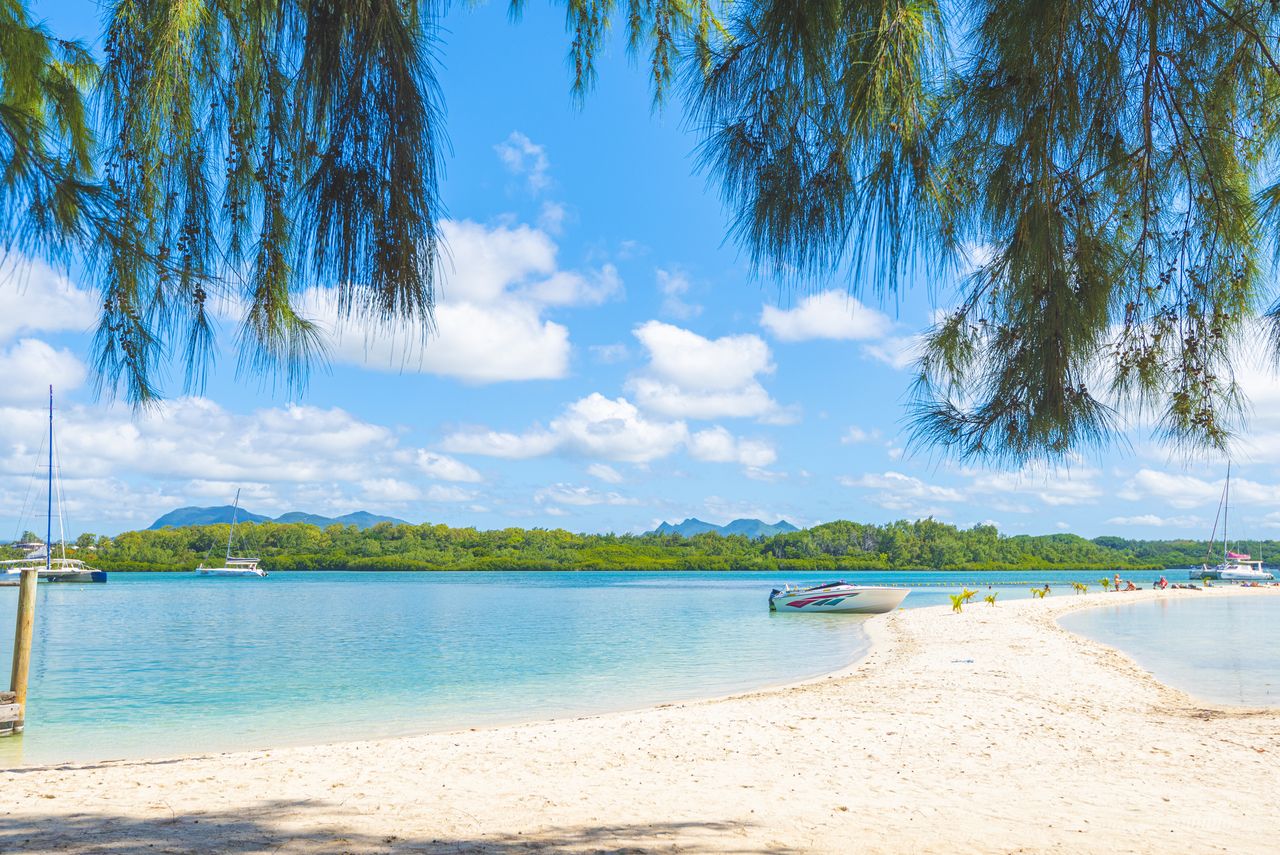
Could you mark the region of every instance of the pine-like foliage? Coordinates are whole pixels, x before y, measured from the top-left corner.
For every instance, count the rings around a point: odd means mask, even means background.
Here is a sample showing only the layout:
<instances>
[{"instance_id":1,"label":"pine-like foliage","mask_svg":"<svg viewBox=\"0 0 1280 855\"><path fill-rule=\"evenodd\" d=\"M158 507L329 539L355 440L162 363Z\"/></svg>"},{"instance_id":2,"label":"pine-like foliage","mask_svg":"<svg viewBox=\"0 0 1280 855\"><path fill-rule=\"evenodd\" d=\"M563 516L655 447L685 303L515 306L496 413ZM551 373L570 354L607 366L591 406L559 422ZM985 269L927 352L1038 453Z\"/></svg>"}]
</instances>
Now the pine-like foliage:
<instances>
[{"instance_id":1,"label":"pine-like foliage","mask_svg":"<svg viewBox=\"0 0 1280 855\"><path fill-rule=\"evenodd\" d=\"M0 0L0 255L13 251L60 255L78 238L97 203L98 193L92 183L92 137L83 96L96 70L86 50L80 44L58 40L32 21L23 3L13 0Z\"/></svg>"},{"instance_id":2,"label":"pine-like foliage","mask_svg":"<svg viewBox=\"0 0 1280 855\"><path fill-rule=\"evenodd\" d=\"M1273 1L989 0L944 5L934 0L780 0L732 4L728 24L732 37L716 45L709 73L693 76L697 123L705 135L704 164L721 181L736 233L757 261L786 276L826 278L842 270L854 280L898 286L913 263L933 278L967 249L980 259L951 309L924 341L915 401L916 437L966 457L1053 458L1113 436L1121 412L1151 415L1166 439L1199 447L1224 448L1244 405L1232 370L1265 303L1264 250L1280 228L1280 189L1265 187L1275 144L1280 10Z\"/></svg>"}]
</instances>

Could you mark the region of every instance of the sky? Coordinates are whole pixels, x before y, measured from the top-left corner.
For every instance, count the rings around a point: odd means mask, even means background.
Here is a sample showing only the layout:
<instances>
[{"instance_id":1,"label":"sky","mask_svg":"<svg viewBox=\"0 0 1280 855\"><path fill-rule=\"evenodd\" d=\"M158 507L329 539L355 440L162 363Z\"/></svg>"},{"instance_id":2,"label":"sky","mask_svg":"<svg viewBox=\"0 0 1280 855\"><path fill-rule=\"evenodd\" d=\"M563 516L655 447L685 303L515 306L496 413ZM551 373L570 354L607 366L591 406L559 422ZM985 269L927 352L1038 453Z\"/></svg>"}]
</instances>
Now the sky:
<instances>
[{"instance_id":1,"label":"sky","mask_svg":"<svg viewBox=\"0 0 1280 855\"><path fill-rule=\"evenodd\" d=\"M679 101L655 113L643 65L629 60L619 34L599 63L599 85L580 108L570 98L563 13L550 5L527 4L522 21L510 22L505 3L452 4L438 47L450 145L443 186L449 259L437 310L437 334L426 343L335 324L326 282L301 294L303 308L329 333L330 361L298 396L235 372L233 317L220 322L225 348L202 395L183 397L175 375L162 408L140 414L94 396L89 360L97 300L79 272L12 256L0 268L0 540L43 522L31 509L49 383L57 392L59 447L68 534L141 528L175 506L229 504L238 488L249 511L273 516L293 509L334 515L362 509L410 520L481 527L561 527L578 531L638 532L692 516L719 523L746 516L807 526L835 519L881 522L929 516L964 527L991 522L1005 532L1205 538L1214 521L1226 460L1183 461L1134 427L1118 447L1053 468L1001 469L951 461L907 443L906 412L914 341L954 295L956 271L923 270L885 303L855 281L837 277L798 292L753 272L745 255L727 237L727 212L696 164L697 138L684 127ZM1250 537L1280 537L1280 391L1267 371L1251 368L1244 381L1254 404L1252 428L1235 455L1232 484L1234 532ZM99 45L98 8L91 2L35 2L53 31Z\"/></svg>"}]
</instances>

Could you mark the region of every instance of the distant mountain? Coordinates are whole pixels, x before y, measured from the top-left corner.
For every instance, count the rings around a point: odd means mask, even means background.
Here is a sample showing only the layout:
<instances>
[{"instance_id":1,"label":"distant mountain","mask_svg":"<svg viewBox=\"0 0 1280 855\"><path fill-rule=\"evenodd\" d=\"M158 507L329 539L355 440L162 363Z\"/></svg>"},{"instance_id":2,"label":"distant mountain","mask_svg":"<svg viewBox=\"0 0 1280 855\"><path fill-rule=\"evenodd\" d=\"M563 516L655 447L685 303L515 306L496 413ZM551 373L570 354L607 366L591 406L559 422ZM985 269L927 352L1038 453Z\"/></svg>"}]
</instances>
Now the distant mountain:
<instances>
[{"instance_id":1,"label":"distant mountain","mask_svg":"<svg viewBox=\"0 0 1280 855\"><path fill-rule=\"evenodd\" d=\"M706 532L711 532L722 535L743 535L751 539L798 531L797 527L784 520L769 524L757 519L737 519L723 526L713 524L694 518L689 518L678 524L663 523L652 533L661 534L678 534L687 537Z\"/></svg>"},{"instance_id":2,"label":"distant mountain","mask_svg":"<svg viewBox=\"0 0 1280 855\"><path fill-rule=\"evenodd\" d=\"M168 512L156 520L149 528L153 530L169 527L182 527L230 523L234 510L233 506L220 506L218 507L185 507ZM238 521L258 522L270 521L269 517L252 513L241 509L236 515Z\"/></svg>"},{"instance_id":3,"label":"distant mountain","mask_svg":"<svg viewBox=\"0 0 1280 855\"><path fill-rule=\"evenodd\" d=\"M308 523L323 528L333 524L352 525L364 530L380 523L407 524L402 520L386 516L376 515L363 510L332 518L298 511L285 513L275 519L240 509L236 514L237 521L248 522ZM231 523L234 506L215 507L185 507L167 513L158 518L148 529L155 530L167 527L181 527Z\"/></svg>"}]
</instances>

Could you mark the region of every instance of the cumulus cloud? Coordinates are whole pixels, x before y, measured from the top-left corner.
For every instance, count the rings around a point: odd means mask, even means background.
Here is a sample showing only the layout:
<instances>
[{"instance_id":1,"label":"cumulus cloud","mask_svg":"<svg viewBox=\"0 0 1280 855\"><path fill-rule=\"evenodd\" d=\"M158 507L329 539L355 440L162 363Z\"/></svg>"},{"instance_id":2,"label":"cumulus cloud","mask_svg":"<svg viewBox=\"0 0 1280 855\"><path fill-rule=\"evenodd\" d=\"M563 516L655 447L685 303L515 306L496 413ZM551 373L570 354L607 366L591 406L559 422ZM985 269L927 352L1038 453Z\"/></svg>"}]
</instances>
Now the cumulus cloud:
<instances>
[{"instance_id":1,"label":"cumulus cloud","mask_svg":"<svg viewBox=\"0 0 1280 855\"><path fill-rule=\"evenodd\" d=\"M866 430L858 426L853 425L841 436L840 440L841 444L857 444L877 441L881 435L879 429Z\"/></svg>"},{"instance_id":2,"label":"cumulus cloud","mask_svg":"<svg viewBox=\"0 0 1280 855\"><path fill-rule=\"evenodd\" d=\"M1189 515L1164 517L1153 514L1142 514L1133 516L1118 516L1109 518L1105 524L1128 527L1170 527L1184 529L1202 526L1203 521L1200 517Z\"/></svg>"},{"instance_id":3,"label":"cumulus cloud","mask_svg":"<svg viewBox=\"0 0 1280 855\"><path fill-rule=\"evenodd\" d=\"M568 328L543 316L550 307L597 305L622 291L622 280L612 264L584 272L558 268L556 244L546 232L526 225L487 226L468 221L446 221L441 228L451 256L437 298L434 335L359 318L341 318L337 289L313 287L300 294L299 309L329 334L331 359L375 370L436 374L479 384L510 381L560 378L567 374L571 347Z\"/></svg>"},{"instance_id":4,"label":"cumulus cloud","mask_svg":"<svg viewBox=\"0 0 1280 855\"><path fill-rule=\"evenodd\" d=\"M881 473L870 473L855 477L846 476L836 479L844 486L881 491L878 503L887 508L903 511L915 501L920 501L956 503L965 501L964 493L956 489L927 483L918 478L894 470Z\"/></svg>"},{"instance_id":5,"label":"cumulus cloud","mask_svg":"<svg viewBox=\"0 0 1280 855\"><path fill-rule=\"evenodd\" d=\"M684 448L692 458L708 462L736 463L748 467L764 467L777 459L773 446L764 440L738 438L721 426L692 433L684 420L667 420L650 416L625 398L608 398L598 393L593 393L570 404L544 428L536 426L522 433L496 431L482 427L460 430L444 438L441 444L446 451L513 459L536 457L554 453L603 461L643 464L667 457ZM615 469L606 465L589 468L589 474L611 483L622 479Z\"/></svg>"},{"instance_id":6,"label":"cumulus cloud","mask_svg":"<svg viewBox=\"0 0 1280 855\"><path fill-rule=\"evenodd\" d=\"M0 400L35 402L47 397L47 387L52 384L59 394L77 388L85 381L86 368L79 358L67 349L56 349L42 340L31 338L23 338L0 352Z\"/></svg>"},{"instance_id":7,"label":"cumulus cloud","mask_svg":"<svg viewBox=\"0 0 1280 855\"><path fill-rule=\"evenodd\" d=\"M480 482L484 479L479 472L470 466L454 458L441 454L420 449L416 456L416 463L419 469L429 477L440 480L459 482Z\"/></svg>"},{"instance_id":8,"label":"cumulus cloud","mask_svg":"<svg viewBox=\"0 0 1280 855\"><path fill-rule=\"evenodd\" d=\"M339 409L294 404L238 414L202 397L170 399L160 409L136 414L124 408L68 404L60 408L57 426L59 452L69 511L84 518L87 507L95 519L132 527L180 504L227 504L239 487L254 511L274 514L293 509L340 515L357 509L409 511L419 502L461 502L475 500L477 492L451 484L429 484L430 480L477 483L482 477L472 467L438 452L403 446L394 431ZM0 511L16 514L14 497L24 496L46 424L47 412L38 404L31 406L0 405Z\"/></svg>"},{"instance_id":9,"label":"cumulus cloud","mask_svg":"<svg viewBox=\"0 0 1280 855\"><path fill-rule=\"evenodd\" d=\"M678 269L671 270L659 268L655 273L658 290L663 296L662 306L661 310L663 314L682 320L688 320L702 314L703 306L685 302L683 298L692 286L686 272Z\"/></svg>"},{"instance_id":10,"label":"cumulus cloud","mask_svg":"<svg viewBox=\"0 0 1280 855\"><path fill-rule=\"evenodd\" d=\"M538 505L547 504L581 506L606 505L637 505L640 501L614 492L601 492L585 486L577 486L565 483L559 483L536 491L533 499Z\"/></svg>"},{"instance_id":11,"label":"cumulus cloud","mask_svg":"<svg viewBox=\"0 0 1280 855\"><path fill-rule=\"evenodd\" d=\"M623 476L615 469L607 464L599 463L593 463L586 467L587 474L607 483L615 484L620 483L624 480Z\"/></svg>"},{"instance_id":12,"label":"cumulus cloud","mask_svg":"<svg viewBox=\"0 0 1280 855\"><path fill-rule=\"evenodd\" d=\"M494 146L494 150L505 167L512 173L524 177L530 190L536 193L547 189L551 183L549 173L550 163L544 147L535 143L526 135L517 131L512 131L506 140Z\"/></svg>"},{"instance_id":13,"label":"cumulus cloud","mask_svg":"<svg viewBox=\"0 0 1280 855\"><path fill-rule=\"evenodd\" d=\"M852 340L864 341L884 338L892 328L892 321L884 314L866 306L852 296L836 290L827 290L804 298L790 310L768 305L764 306L760 318L760 324L780 340L790 342L817 339Z\"/></svg>"},{"instance_id":14,"label":"cumulus cloud","mask_svg":"<svg viewBox=\"0 0 1280 855\"><path fill-rule=\"evenodd\" d=\"M710 339L683 328L657 321L648 321L632 331L645 349L649 360L643 371L627 381L627 389L644 409L669 417L701 419L753 417L768 421L785 414L760 383L759 376L773 373L774 367L768 346L758 336L747 334Z\"/></svg>"},{"instance_id":15,"label":"cumulus cloud","mask_svg":"<svg viewBox=\"0 0 1280 855\"><path fill-rule=\"evenodd\" d=\"M39 260L33 260L14 253L0 258L0 343L22 334L62 332L87 332L95 325L100 301L91 291L79 288L70 279Z\"/></svg>"},{"instance_id":16,"label":"cumulus cloud","mask_svg":"<svg viewBox=\"0 0 1280 855\"><path fill-rule=\"evenodd\" d=\"M773 463L777 456L773 446L767 442L736 437L723 427L717 426L691 434L689 442L689 454L696 459L711 462L721 462L736 463L755 469L760 469Z\"/></svg>"}]
</instances>

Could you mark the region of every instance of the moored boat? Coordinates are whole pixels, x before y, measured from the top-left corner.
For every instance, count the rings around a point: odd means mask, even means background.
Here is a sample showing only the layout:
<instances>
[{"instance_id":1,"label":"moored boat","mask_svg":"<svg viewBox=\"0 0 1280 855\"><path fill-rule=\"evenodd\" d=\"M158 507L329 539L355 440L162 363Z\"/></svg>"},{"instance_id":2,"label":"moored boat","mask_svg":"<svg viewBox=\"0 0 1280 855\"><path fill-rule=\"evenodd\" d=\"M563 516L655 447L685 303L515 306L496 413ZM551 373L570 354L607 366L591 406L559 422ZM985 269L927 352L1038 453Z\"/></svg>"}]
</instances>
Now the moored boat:
<instances>
[{"instance_id":1,"label":"moored boat","mask_svg":"<svg viewBox=\"0 0 1280 855\"><path fill-rule=\"evenodd\" d=\"M1222 527L1222 560L1214 566L1210 566L1207 561L1198 569L1194 569L1189 572L1190 579L1202 579L1232 581L1266 581L1275 579L1274 574L1264 569L1262 560L1253 560L1249 554L1228 550L1227 528L1230 492L1230 464L1228 464L1226 479L1214 527L1209 544L1209 550L1211 554L1216 541L1217 527L1220 520Z\"/></svg>"},{"instance_id":2,"label":"moored boat","mask_svg":"<svg viewBox=\"0 0 1280 855\"><path fill-rule=\"evenodd\" d=\"M37 580L42 582L87 583L106 583L107 573L87 565L82 561L75 559L52 559L47 567L44 561L18 560L1 562L3 576L15 578L20 578L22 571L34 567L38 569Z\"/></svg>"},{"instance_id":3,"label":"moored boat","mask_svg":"<svg viewBox=\"0 0 1280 855\"><path fill-rule=\"evenodd\" d=\"M223 566L217 567L207 567L202 563L195 571L196 576L215 577L264 577L268 574L258 566L259 562L258 558L240 557L233 557L232 548L238 512L238 502L241 491L237 489L233 510L225 557Z\"/></svg>"},{"instance_id":4,"label":"moored boat","mask_svg":"<svg viewBox=\"0 0 1280 855\"><path fill-rule=\"evenodd\" d=\"M887 613L898 607L909 593L909 589L878 586L859 586L840 581L834 581L812 586L786 585L782 588L772 590L769 599L770 610L780 612L807 612L862 614L876 614Z\"/></svg>"}]
</instances>

